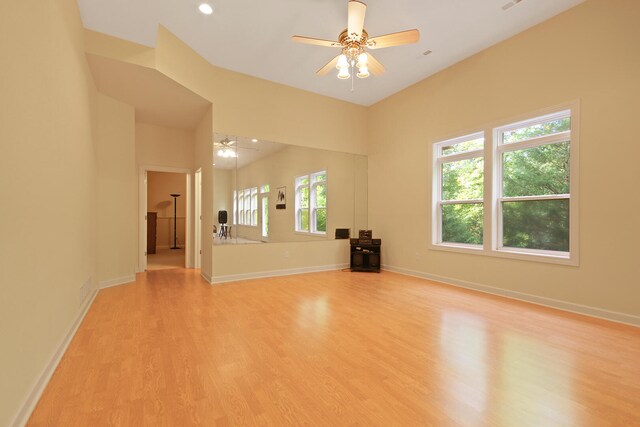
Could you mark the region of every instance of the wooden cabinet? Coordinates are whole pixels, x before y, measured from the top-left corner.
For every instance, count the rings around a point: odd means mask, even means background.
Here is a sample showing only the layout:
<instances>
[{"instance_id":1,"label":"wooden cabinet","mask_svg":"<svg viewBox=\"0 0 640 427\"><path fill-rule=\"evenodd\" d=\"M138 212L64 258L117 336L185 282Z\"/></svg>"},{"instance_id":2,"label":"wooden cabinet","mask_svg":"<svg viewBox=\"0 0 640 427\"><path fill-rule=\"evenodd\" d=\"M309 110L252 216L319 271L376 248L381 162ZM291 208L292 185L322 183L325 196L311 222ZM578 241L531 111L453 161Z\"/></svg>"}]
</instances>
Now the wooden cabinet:
<instances>
[{"instance_id":1,"label":"wooden cabinet","mask_svg":"<svg viewBox=\"0 0 640 427\"><path fill-rule=\"evenodd\" d=\"M156 243L157 221L157 212L147 212L147 254L156 254Z\"/></svg>"},{"instance_id":2,"label":"wooden cabinet","mask_svg":"<svg viewBox=\"0 0 640 427\"><path fill-rule=\"evenodd\" d=\"M350 239L350 244L351 248L350 265L351 271L380 272L381 258L381 239Z\"/></svg>"}]
</instances>

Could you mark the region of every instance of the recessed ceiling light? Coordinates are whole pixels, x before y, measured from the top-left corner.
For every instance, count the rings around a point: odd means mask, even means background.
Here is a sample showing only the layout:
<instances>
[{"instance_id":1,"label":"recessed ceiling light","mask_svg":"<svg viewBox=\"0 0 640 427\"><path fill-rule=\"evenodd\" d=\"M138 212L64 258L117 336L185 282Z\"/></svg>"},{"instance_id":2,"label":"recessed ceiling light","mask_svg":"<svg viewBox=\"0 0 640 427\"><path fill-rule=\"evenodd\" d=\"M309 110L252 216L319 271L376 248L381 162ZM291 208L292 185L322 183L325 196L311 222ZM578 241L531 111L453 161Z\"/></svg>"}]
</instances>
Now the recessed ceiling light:
<instances>
[{"instance_id":1,"label":"recessed ceiling light","mask_svg":"<svg viewBox=\"0 0 640 427\"><path fill-rule=\"evenodd\" d=\"M251 141L254 143L258 142L258 139L253 138Z\"/></svg>"},{"instance_id":2,"label":"recessed ceiling light","mask_svg":"<svg viewBox=\"0 0 640 427\"><path fill-rule=\"evenodd\" d=\"M209 15L213 13L213 7L210 5L206 3L202 3L199 7L200 12L204 14Z\"/></svg>"}]
</instances>

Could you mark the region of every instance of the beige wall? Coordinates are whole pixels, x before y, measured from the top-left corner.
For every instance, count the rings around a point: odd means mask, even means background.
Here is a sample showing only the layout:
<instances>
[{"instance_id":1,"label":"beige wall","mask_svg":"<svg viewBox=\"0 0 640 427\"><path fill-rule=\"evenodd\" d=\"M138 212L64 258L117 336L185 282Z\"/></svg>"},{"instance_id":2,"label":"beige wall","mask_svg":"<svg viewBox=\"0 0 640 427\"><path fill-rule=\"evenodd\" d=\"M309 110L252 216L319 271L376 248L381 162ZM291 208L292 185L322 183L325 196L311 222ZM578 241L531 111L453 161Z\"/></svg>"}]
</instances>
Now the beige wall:
<instances>
[{"instance_id":1,"label":"beige wall","mask_svg":"<svg viewBox=\"0 0 640 427\"><path fill-rule=\"evenodd\" d=\"M176 204L177 224L176 228L177 240L177 246L185 248L186 217L186 175L178 173L157 172L149 171L147 175L147 212L157 212L156 247L163 248L173 246L174 227L174 199L169 194L181 194L176 199Z\"/></svg>"},{"instance_id":2,"label":"beige wall","mask_svg":"<svg viewBox=\"0 0 640 427\"><path fill-rule=\"evenodd\" d=\"M214 193L213 206L214 224L218 225L217 215L220 210L226 210L228 214L228 224L232 224L233 202L233 191L235 183L235 170L223 170L214 168L213 172L214 180L213 195Z\"/></svg>"},{"instance_id":3,"label":"beige wall","mask_svg":"<svg viewBox=\"0 0 640 427\"><path fill-rule=\"evenodd\" d=\"M3 199L0 215L0 388L0 425L10 425L81 310L80 288L87 280L94 289L97 281L97 169L96 152L97 130L97 97L84 56L82 27L75 0L50 0L39 2L7 1L0 2L0 143L2 147L0 158L0 189Z\"/></svg>"},{"instance_id":4,"label":"beige wall","mask_svg":"<svg viewBox=\"0 0 640 427\"><path fill-rule=\"evenodd\" d=\"M141 168L148 168L152 170L174 169L194 173L195 155L195 131L175 128L146 123L136 122L135 127L135 159L139 174ZM140 220L143 219L144 212L138 212L135 222L136 235L140 234ZM188 265L193 265L193 259L187 259ZM185 243L184 234L179 238L181 242ZM136 197L140 198L137 186ZM186 203L186 191L184 197L183 203ZM195 254L189 254L188 258L192 258ZM142 268L138 264L137 268L140 272ZM191 202L191 209L194 205L192 197ZM194 190L193 181L190 190ZM136 246L139 252L139 240ZM190 235L190 241L194 236ZM95 34L89 32L86 34Z\"/></svg>"},{"instance_id":5,"label":"beige wall","mask_svg":"<svg viewBox=\"0 0 640 427\"><path fill-rule=\"evenodd\" d=\"M136 162L138 166L158 166L180 168L193 170L194 160L195 162L194 153L195 144L193 131L186 130L137 122L135 125L135 150Z\"/></svg>"},{"instance_id":6,"label":"beige wall","mask_svg":"<svg viewBox=\"0 0 640 427\"><path fill-rule=\"evenodd\" d=\"M201 171L202 186L201 193L201 262L201 274L209 281L212 276L212 228L214 223L213 202L213 187L214 183L213 176L213 121L214 111L211 106L208 111L202 117L195 131L195 163L194 168Z\"/></svg>"},{"instance_id":7,"label":"beige wall","mask_svg":"<svg viewBox=\"0 0 640 427\"><path fill-rule=\"evenodd\" d=\"M135 162L134 117L134 108L99 93L98 100L98 143L97 147L98 173L98 281L105 282L126 278L130 280L134 274L136 265L137 229L134 221L137 211L137 187Z\"/></svg>"},{"instance_id":8,"label":"beige wall","mask_svg":"<svg viewBox=\"0 0 640 427\"><path fill-rule=\"evenodd\" d=\"M213 283L231 281L266 275L290 274L294 272L316 271L322 268L333 269L349 265L349 240L325 240L317 242L295 242L262 244L218 245L213 245Z\"/></svg>"},{"instance_id":9,"label":"beige wall","mask_svg":"<svg viewBox=\"0 0 640 427\"><path fill-rule=\"evenodd\" d=\"M637 244L640 239L640 200L636 197L637 163L640 153L636 126L640 103L640 57L637 53L639 42L640 3L632 0L592 0L478 54L371 107L369 119L369 194L370 224L375 234L383 238L383 264L454 280L470 282L627 314L640 315L640 267ZM580 266L574 267L429 250L430 235L431 165L431 142L493 122L572 100L580 100L581 111L580 146Z\"/></svg>"}]
</instances>

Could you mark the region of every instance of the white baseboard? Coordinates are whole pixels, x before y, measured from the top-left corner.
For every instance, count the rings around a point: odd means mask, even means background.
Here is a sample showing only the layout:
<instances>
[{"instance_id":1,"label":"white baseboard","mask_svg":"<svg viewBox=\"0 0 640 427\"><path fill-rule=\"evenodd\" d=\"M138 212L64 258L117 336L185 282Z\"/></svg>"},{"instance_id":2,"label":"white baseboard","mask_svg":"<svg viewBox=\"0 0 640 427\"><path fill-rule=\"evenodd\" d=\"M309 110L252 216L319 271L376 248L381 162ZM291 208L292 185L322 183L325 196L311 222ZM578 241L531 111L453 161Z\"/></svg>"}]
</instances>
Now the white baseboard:
<instances>
[{"instance_id":1,"label":"white baseboard","mask_svg":"<svg viewBox=\"0 0 640 427\"><path fill-rule=\"evenodd\" d=\"M29 419L48 383L56 369L62 357L66 351L76 332L98 293L98 290L93 290L89 298L87 298L82 309L66 335L53 354L45 368L36 381L21 408L16 415L10 426L15 427L21 427L25 426Z\"/></svg>"},{"instance_id":2,"label":"white baseboard","mask_svg":"<svg viewBox=\"0 0 640 427\"><path fill-rule=\"evenodd\" d=\"M524 293L480 284L422 272L388 265L382 265L383 270L395 272L406 275L427 279L450 285L514 299L561 310L630 325L640 327L640 316L636 316L578 304Z\"/></svg>"},{"instance_id":3,"label":"white baseboard","mask_svg":"<svg viewBox=\"0 0 640 427\"><path fill-rule=\"evenodd\" d=\"M204 272L201 271L201 276L207 283L212 284L212 277L208 274Z\"/></svg>"},{"instance_id":4,"label":"white baseboard","mask_svg":"<svg viewBox=\"0 0 640 427\"><path fill-rule=\"evenodd\" d=\"M300 274L306 273L328 271L338 270L349 267L349 264L336 264L332 265L316 266L290 269L276 270L239 274L220 276L214 276L212 279L211 284L218 284L243 280L281 276Z\"/></svg>"},{"instance_id":5,"label":"white baseboard","mask_svg":"<svg viewBox=\"0 0 640 427\"><path fill-rule=\"evenodd\" d=\"M128 275L130 276L126 276L118 278L102 281L99 282L99 289L103 289L120 285L128 283L133 282L136 280L135 275Z\"/></svg>"}]
</instances>

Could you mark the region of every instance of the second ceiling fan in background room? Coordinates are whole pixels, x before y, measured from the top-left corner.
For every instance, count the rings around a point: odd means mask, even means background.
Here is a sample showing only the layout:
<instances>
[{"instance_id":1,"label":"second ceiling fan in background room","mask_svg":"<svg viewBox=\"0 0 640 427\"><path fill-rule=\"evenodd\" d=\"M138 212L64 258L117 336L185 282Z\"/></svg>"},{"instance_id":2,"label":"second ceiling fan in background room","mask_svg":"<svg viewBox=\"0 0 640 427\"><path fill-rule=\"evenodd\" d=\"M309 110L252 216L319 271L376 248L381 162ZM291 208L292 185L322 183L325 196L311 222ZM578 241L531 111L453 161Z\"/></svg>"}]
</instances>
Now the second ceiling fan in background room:
<instances>
[{"instance_id":1,"label":"second ceiling fan in background room","mask_svg":"<svg viewBox=\"0 0 640 427\"><path fill-rule=\"evenodd\" d=\"M369 76L369 71L374 75L381 75L385 70L383 65L364 49L377 49L413 43L419 41L419 31L415 29L408 30L370 38L364 27L364 22L367 5L357 0L349 0L348 5L348 19L347 28L339 36L337 41L333 41L295 35L291 37L293 41L303 43L328 47L341 48L341 53L317 71L317 75L325 75L335 67L339 70L338 79L349 79L357 68L356 77L365 78Z\"/></svg>"}]
</instances>

